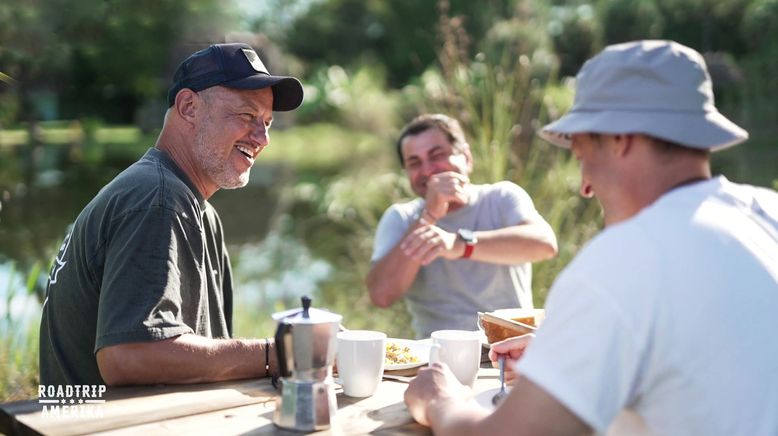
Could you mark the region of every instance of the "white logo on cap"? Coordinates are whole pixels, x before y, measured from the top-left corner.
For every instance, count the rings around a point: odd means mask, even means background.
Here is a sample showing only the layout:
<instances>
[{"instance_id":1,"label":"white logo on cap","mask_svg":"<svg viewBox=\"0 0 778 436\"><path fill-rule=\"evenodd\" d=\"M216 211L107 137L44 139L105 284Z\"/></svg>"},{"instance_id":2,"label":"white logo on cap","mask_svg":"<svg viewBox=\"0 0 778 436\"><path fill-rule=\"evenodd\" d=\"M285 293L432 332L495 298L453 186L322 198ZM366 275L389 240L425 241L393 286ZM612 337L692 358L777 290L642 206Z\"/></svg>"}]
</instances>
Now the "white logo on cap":
<instances>
[{"instance_id":1,"label":"white logo on cap","mask_svg":"<svg viewBox=\"0 0 778 436\"><path fill-rule=\"evenodd\" d=\"M269 73L259 57L254 50L243 48L245 49L241 49L244 54L252 67L255 71L264 73L269 75Z\"/></svg>"}]
</instances>

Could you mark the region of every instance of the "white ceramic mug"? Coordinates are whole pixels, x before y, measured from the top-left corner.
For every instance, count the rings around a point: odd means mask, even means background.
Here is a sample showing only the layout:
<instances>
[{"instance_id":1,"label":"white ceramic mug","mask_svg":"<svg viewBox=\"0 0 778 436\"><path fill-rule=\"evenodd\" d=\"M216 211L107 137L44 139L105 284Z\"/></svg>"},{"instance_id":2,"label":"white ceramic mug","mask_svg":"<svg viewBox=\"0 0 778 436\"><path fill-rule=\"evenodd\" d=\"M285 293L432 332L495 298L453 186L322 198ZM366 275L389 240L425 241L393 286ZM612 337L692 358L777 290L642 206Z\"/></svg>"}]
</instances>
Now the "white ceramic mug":
<instances>
[{"instance_id":1,"label":"white ceramic mug","mask_svg":"<svg viewBox=\"0 0 778 436\"><path fill-rule=\"evenodd\" d=\"M447 365L462 384L472 386L476 378L480 366L481 354L481 332L477 331L453 330L439 330L431 334L433 345L430 351L430 362L441 362Z\"/></svg>"},{"instance_id":2,"label":"white ceramic mug","mask_svg":"<svg viewBox=\"0 0 778 436\"><path fill-rule=\"evenodd\" d=\"M337 369L345 395L353 397L367 397L374 393L382 377L384 366L386 347L386 334L381 332L364 330L350 330L337 333Z\"/></svg>"}]
</instances>

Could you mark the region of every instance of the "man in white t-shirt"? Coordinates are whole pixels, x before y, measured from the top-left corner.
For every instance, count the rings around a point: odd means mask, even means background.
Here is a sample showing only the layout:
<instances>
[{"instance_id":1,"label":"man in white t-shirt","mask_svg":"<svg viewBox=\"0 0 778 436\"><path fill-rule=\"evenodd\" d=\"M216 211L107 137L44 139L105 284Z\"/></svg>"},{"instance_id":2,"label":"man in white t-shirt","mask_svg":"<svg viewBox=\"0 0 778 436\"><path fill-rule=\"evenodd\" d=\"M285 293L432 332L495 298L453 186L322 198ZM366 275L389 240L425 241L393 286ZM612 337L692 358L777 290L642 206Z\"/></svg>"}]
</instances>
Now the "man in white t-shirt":
<instances>
[{"instance_id":1,"label":"man in white t-shirt","mask_svg":"<svg viewBox=\"0 0 778 436\"><path fill-rule=\"evenodd\" d=\"M722 176L710 176L709 153L745 141L747 133L720 114L714 106L711 81L702 57L694 50L670 41L640 41L610 46L585 64L578 76L575 103L569 114L545 127L540 135L554 144L571 149L581 163L581 195L597 197L603 205L607 228L587 245L555 281L546 305L547 317L535 338L522 337L493 345L490 358L506 357L515 383L510 394L492 415L472 405L448 369L438 363L421 372L406 393L406 402L414 418L443 434L578 434L591 431L604 432L623 409L638 414L655 435L778 435L778 296L778 192L730 182Z\"/></svg>"},{"instance_id":2,"label":"man in white t-shirt","mask_svg":"<svg viewBox=\"0 0 778 436\"><path fill-rule=\"evenodd\" d=\"M532 200L525 190L510 181L502 181L492 184L472 184L468 178L473 168L473 159L463 131L457 120L442 114L424 114L415 118L404 127L397 142L398 154L417 198L411 201L391 205L381 218L376 231L371 267L366 282L372 301L380 307L386 307L401 298L405 299L417 337L428 337L434 330L449 329L477 330L477 312L512 307L532 308L531 263L556 255L556 239L552 229L536 210Z\"/></svg>"}]
</instances>

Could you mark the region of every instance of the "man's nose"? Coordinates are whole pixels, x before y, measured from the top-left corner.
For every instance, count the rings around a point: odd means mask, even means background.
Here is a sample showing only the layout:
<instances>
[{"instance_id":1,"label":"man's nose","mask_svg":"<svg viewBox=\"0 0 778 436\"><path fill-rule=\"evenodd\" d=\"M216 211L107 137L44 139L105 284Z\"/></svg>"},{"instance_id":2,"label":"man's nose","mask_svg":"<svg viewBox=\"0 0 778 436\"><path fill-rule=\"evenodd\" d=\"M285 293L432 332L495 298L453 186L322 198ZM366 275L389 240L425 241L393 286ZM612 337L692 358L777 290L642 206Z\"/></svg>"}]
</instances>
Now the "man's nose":
<instances>
[{"instance_id":1,"label":"man's nose","mask_svg":"<svg viewBox=\"0 0 778 436\"><path fill-rule=\"evenodd\" d=\"M422 174L426 177L429 177L439 172L437 166L432 163L433 162L427 161L423 161L421 165L421 170Z\"/></svg>"},{"instance_id":2,"label":"man's nose","mask_svg":"<svg viewBox=\"0 0 778 436\"><path fill-rule=\"evenodd\" d=\"M262 120L258 120L254 125L250 133L249 137L252 141L257 143L261 146L266 146L269 142L269 127Z\"/></svg>"}]
</instances>

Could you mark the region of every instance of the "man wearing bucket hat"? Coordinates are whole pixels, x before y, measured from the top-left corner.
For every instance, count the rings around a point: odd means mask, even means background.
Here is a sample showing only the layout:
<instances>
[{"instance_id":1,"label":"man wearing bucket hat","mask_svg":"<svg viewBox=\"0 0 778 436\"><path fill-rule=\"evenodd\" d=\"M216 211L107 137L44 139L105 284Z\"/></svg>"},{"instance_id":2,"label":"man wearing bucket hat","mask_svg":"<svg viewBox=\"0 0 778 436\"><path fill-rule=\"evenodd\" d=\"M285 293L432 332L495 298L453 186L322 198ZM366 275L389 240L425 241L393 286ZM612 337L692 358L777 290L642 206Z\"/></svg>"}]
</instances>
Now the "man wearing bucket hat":
<instances>
[{"instance_id":1,"label":"man wearing bucket hat","mask_svg":"<svg viewBox=\"0 0 778 436\"><path fill-rule=\"evenodd\" d=\"M207 200L219 189L245 187L254 161L269 142L268 132L275 112L293 110L303 102L303 88L296 78L271 75L254 50L244 43L214 44L189 56L179 67L167 96L169 106L156 146L104 187L79 215L61 247L50 274L40 331L40 379L42 385L187 383L264 376L273 371L269 340L230 340L232 313L232 276L219 217Z\"/></svg>"},{"instance_id":2,"label":"man wearing bucket hat","mask_svg":"<svg viewBox=\"0 0 778 436\"><path fill-rule=\"evenodd\" d=\"M748 134L718 112L714 106L711 82L702 56L692 49L670 41L641 41L610 46L585 64L577 77L575 104L569 113L542 129L541 136L559 146L570 148L581 163L581 194L598 197L605 212L606 229L584 248L555 281L546 305L547 317L535 338L523 337L492 345L491 360L506 356L515 382L512 392L492 414L469 407L447 369L437 364L419 374L406 391L406 402L415 418L443 434L576 434L593 430L603 433L622 411L639 418L653 434L694 435L778 435L778 343L774 337L778 327L778 193L767 189L732 183L722 176L710 176L709 153L744 141Z\"/></svg>"}]
</instances>

